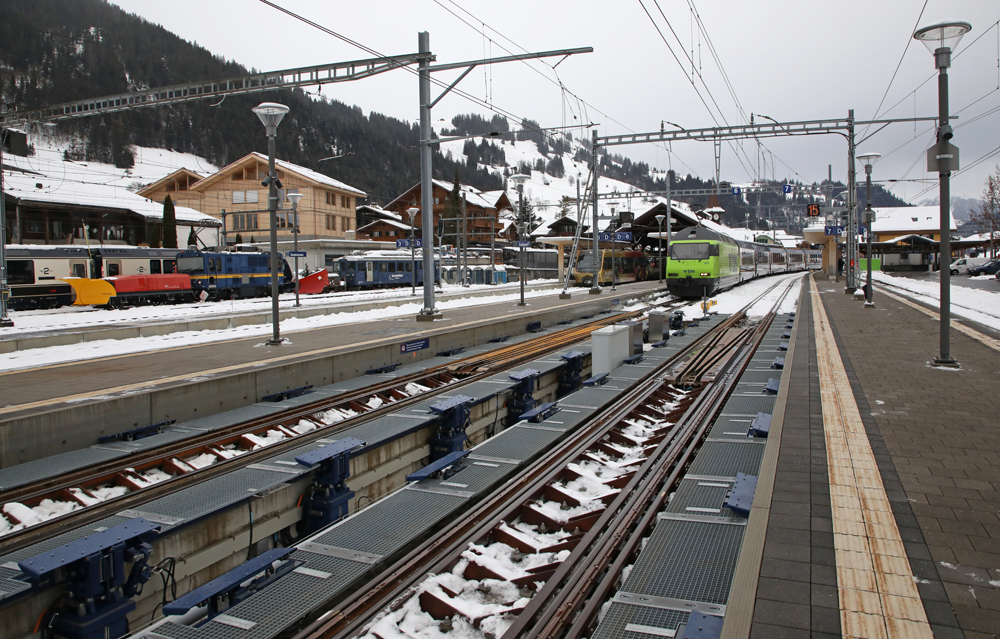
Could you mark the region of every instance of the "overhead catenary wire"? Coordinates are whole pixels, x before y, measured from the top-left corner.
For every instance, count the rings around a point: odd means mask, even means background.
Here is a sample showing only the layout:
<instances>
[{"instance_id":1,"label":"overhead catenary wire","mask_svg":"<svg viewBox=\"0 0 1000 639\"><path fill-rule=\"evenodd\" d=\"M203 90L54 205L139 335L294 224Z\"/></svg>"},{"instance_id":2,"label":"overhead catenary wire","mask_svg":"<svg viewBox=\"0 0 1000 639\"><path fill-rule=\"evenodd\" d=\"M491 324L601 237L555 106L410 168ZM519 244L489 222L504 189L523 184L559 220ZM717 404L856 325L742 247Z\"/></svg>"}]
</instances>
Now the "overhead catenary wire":
<instances>
[{"instance_id":1,"label":"overhead catenary wire","mask_svg":"<svg viewBox=\"0 0 1000 639\"><path fill-rule=\"evenodd\" d=\"M562 92L572 97L577 103L581 121L586 122L591 121L586 109L588 106L608 120L632 133L636 133L636 131L582 98L577 94L567 88L560 78L555 67L559 64L553 65L541 59L534 60L520 60L520 62L545 79L559 87ZM528 53L528 50L453 0L445 0L481 25L484 31L488 29L520 51ZM446 6L439 0L431 0L436 4L467 26L475 31L479 32L475 25L460 16L454 11ZM550 67L554 78L549 77L531 63L537 63ZM491 41L509 55L517 55L517 54L496 41ZM699 175L679 157L679 161L694 175ZM571 112L576 118L576 114L570 106ZM666 149L661 143L656 146Z\"/></svg>"}]
</instances>

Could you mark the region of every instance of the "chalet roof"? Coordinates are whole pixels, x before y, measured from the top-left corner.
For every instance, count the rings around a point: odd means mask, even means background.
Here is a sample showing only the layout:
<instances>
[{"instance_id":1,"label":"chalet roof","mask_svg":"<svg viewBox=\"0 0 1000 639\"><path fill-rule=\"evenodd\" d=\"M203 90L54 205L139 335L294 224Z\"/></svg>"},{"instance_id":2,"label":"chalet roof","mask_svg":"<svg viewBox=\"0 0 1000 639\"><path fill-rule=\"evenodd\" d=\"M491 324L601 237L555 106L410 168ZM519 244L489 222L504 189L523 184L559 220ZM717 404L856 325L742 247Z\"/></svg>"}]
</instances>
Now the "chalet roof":
<instances>
[{"instance_id":1,"label":"chalet roof","mask_svg":"<svg viewBox=\"0 0 1000 639\"><path fill-rule=\"evenodd\" d=\"M143 197L147 197L154 192L167 183L184 176L196 178L195 182L200 181L205 178L209 174L197 172L183 167L140 189L137 194Z\"/></svg>"},{"instance_id":2,"label":"chalet roof","mask_svg":"<svg viewBox=\"0 0 1000 639\"><path fill-rule=\"evenodd\" d=\"M402 216L395 212L386 210L374 204L366 204L362 205L356 206L356 211L366 211L372 214L383 217L385 219L391 219L399 221L402 221Z\"/></svg>"},{"instance_id":3,"label":"chalet roof","mask_svg":"<svg viewBox=\"0 0 1000 639\"><path fill-rule=\"evenodd\" d=\"M294 174L303 179L316 185L348 192L363 197L368 196L365 192L325 175L302 166L275 158L275 167ZM253 152L230 164L192 186L192 190L201 190L227 176L234 168L252 163L268 164L268 157L258 152Z\"/></svg>"},{"instance_id":4,"label":"chalet roof","mask_svg":"<svg viewBox=\"0 0 1000 639\"><path fill-rule=\"evenodd\" d=\"M530 237L546 236L552 231L554 227L561 225L569 225L573 227L575 233L575 228L577 224L576 220L569 217L568 215L562 218L557 218L551 221L542 223L530 233ZM583 229L589 228L585 223Z\"/></svg>"},{"instance_id":5,"label":"chalet roof","mask_svg":"<svg viewBox=\"0 0 1000 639\"><path fill-rule=\"evenodd\" d=\"M380 219L361 227L356 230L360 231L364 231L364 230L379 224L387 225L391 227L403 230L409 232L412 228L409 224L405 224L391 219Z\"/></svg>"},{"instance_id":6,"label":"chalet roof","mask_svg":"<svg viewBox=\"0 0 1000 639\"><path fill-rule=\"evenodd\" d=\"M68 207L111 209L130 212L152 220L162 219L163 204L149 200L117 185L104 183L69 179L58 163L33 162L33 168L25 171L13 169L19 159L5 157L3 192L6 196L15 198L22 202L43 205L56 205ZM191 208L175 205L176 220L184 225L205 226L221 226L221 221ZM8 160L15 165L7 165Z\"/></svg>"},{"instance_id":7,"label":"chalet roof","mask_svg":"<svg viewBox=\"0 0 1000 639\"><path fill-rule=\"evenodd\" d=\"M940 208L936 205L931 206L903 207L875 207L876 219L872 224L872 232L877 233L899 232L912 233L931 233L940 231ZM958 230L953 214L950 220L950 230Z\"/></svg>"},{"instance_id":8,"label":"chalet roof","mask_svg":"<svg viewBox=\"0 0 1000 639\"><path fill-rule=\"evenodd\" d=\"M466 199L467 203L486 209L496 209L495 201L492 202L483 196L482 192L470 186L460 184L460 191L466 194ZM386 205L386 209L398 204L409 204L413 199L413 194L420 189L421 184L417 183ZM432 180L432 185L449 192L453 189L454 184L443 180Z\"/></svg>"}]
</instances>

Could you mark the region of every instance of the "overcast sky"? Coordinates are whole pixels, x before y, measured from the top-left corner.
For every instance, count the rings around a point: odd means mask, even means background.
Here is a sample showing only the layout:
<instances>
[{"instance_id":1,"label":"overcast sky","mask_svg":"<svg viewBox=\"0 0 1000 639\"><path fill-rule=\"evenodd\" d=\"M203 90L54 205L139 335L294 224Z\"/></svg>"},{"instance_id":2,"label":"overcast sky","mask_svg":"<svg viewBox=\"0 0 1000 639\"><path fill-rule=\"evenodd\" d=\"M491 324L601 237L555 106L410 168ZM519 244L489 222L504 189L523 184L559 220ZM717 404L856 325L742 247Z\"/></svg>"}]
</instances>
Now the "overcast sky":
<instances>
[{"instance_id":1,"label":"overcast sky","mask_svg":"<svg viewBox=\"0 0 1000 639\"><path fill-rule=\"evenodd\" d=\"M595 52L569 57L553 72L555 61L478 66L458 87L503 113L534 119L545 128L596 122L600 135L659 130L663 119L691 129L745 123L753 112L784 122L845 117L853 107L857 120L937 116L937 84L932 54L911 36L916 27L946 20L967 20L973 27L958 46L950 73L951 112L958 115L953 143L960 147L963 171L952 178L953 196L980 197L986 177L1000 161L1000 3L993 0L811 0L718 1L672 0L579 0L575 2L451 0L369 0L353 3L324 0L274 0L279 5L379 53L392 55L416 52L418 31L428 31L439 64L521 53L590 46ZM255 0L116 0L116 4L222 56L258 70L274 70L373 57L368 53ZM721 178L748 183L757 175L810 182L824 179L831 164L835 179L846 180L847 144L839 135L762 139L743 143L742 148L722 147ZM886 156L875 165L874 180L900 179L891 187L898 196L916 202L937 196L936 175L926 173L925 149L933 142L933 123L895 123L861 144L859 151L876 151ZM360 81L327 85L322 94L358 107L411 121L419 119L416 75L399 70ZM613 151L662 168L709 178L714 176L713 144L693 141L666 146L649 144L615 147ZM485 105L452 93L434 107L434 121L462 113L492 114ZM736 105L709 47L709 38L743 110ZM700 35L691 7L697 10L708 36ZM459 71L434 74L449 84ZM694 85L689 59L693 51L695 66Z\"/></svg>"}]
</instances>

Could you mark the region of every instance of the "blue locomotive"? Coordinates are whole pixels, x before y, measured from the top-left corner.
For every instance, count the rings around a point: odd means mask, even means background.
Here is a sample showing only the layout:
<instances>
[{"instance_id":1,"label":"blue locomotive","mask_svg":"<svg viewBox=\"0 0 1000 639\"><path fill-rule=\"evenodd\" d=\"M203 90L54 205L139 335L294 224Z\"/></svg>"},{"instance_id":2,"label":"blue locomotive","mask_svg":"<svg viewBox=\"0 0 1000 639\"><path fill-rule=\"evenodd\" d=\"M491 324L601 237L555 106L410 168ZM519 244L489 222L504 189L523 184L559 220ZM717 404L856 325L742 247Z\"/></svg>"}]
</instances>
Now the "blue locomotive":
<instances>
[{"instance_id":1,"label":"blue locomotive","mask_svg":"<svg viewBox=\"0 0 1000 639\"><path fill-rule=\"evenodd\" d=\"M422 285L424 281L424 271L422 255L417 252L415 263L411 259L411 253L403 251L383 251L340 257L328 265L328 269L339 276L349 289L392 288L390 287L412 286L415 266L416 272L416 285ZM440 283L441 270L439 257L435 255L434 266L434 283Z\"/></svg>"},{"instance_id":2,"label":"blue locomotive","mask_svg":"<svg viewBox=\"0 0 1000 639\"><path fill-rule=\"evenodd\" d=\"M204 291L210 299L244 298L267 296L270 292L271 283L270 272L270 255L266 253L235 252L217 253L197 251L185 251L178 254L176 260L176 269L178 273L188 274L191 278L192 287L197 295ZM282 263L283 275L278 277L283 291L288 287L284 283L293 281L290 267L279 253L278 258Z\"/></svg>"}]
</instances>

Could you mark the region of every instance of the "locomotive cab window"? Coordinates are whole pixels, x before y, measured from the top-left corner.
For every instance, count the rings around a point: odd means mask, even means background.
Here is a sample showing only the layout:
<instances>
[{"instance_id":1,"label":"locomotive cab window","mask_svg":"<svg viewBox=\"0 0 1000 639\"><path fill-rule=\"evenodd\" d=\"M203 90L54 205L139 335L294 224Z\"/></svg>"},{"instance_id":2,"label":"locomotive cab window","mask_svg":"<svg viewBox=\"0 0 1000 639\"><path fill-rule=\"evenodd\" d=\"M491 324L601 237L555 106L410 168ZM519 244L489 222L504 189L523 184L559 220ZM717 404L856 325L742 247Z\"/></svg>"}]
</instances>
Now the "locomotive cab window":
<instances>
[{"instance_id":1,"label":"locomotive cab window","mask_svg":"<svg viewBox=\"0 0 1000 639\"><path fill-rule=\"evenodd\" d=\"M183 273L195 273L204 271L204 261L202 257L198 256L193 256L189 257L179 257L176 262L177 271Z\"/></svg>"},{"instance_id":2,"label":"locomotive cab window","mask_svg":"<svg viewBox=\"0 0 1000 639\"><path fill-rule=\"evenodd\" d=\"M121 273L121 267L120 263L116 262L109 262L107 265L107 276L110 277L119 276Z\"/></svg>"},{"instance_id":3,"label":"locomotive cab window","mask_svg":"<svg viewBox=\"0 0 1000 639\"><path fill-rule=\"evenodd\" d=\"M691 243L675 243L671 245L669 257L673 260L697 260L708 259L710 256L710 244L707 242L695 242ZM717 246L715 255L719 255Z\"/></svg>"},{"instance_id":4,"label":"locomotive cab window","mask_svg":"<svg viewBox=\"0 0 1000 639\"><path fill-rule=\"evenodd\" d=\"M7 265L8 284L12 285L35 284L34 269L34 264L32 260L8 260Z\"/></svg>"},{"instance_id":5,"label":"locomotive cab window","mask_svg":"<svg viewBox=\"0 0 1000 639\"><path fill-rule=\"evenodd\" d=\"M176 273L176 264L175 260L163 260L163 273Z\"/></svg>"},{"instance_id":6,"label":"locomotive cab window","mask_svg":"<svg viewBox=\"0 0 1000 639\"><path fill-rule=\"evenodd\" d=\"M84 262L73 262L70 266L70 275L73 277L84 278L88 278L87 268L87 264Z\"/></svg>"},{"instance_id":7,"label":"locomotive cab window","mask_svg":"<svg viewBox=\"0 0 1000 639\"><path fill-rule=\"evenodd\" d=\"M161 274L162 270L161 260L149 260L149 274Z\"/></svg>"}]
</instances>

